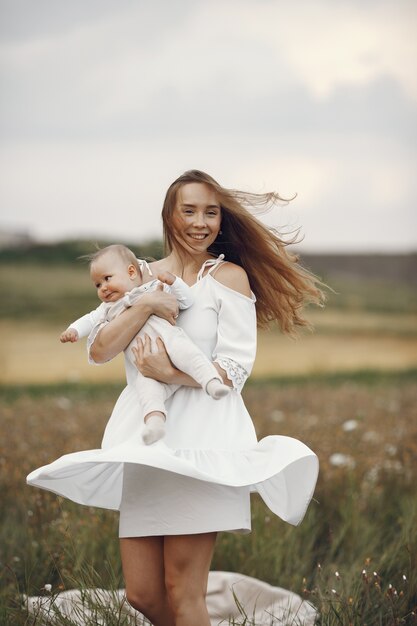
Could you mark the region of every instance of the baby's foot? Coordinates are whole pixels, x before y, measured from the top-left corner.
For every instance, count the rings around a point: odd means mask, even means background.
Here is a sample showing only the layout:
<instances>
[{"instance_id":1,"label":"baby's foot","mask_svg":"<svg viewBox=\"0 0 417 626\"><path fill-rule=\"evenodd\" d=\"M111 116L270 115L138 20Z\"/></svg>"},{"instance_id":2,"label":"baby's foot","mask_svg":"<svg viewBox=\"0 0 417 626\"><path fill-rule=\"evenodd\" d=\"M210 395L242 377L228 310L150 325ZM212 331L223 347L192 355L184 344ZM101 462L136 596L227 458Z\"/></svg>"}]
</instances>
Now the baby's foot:
<instances>
[{"instance_id":1,"label":"baby's foot","mask_svg":"<svg viewBox=\"0 0 417 626\"><path fill-rule=\"evenodd\" d=\"M145 444L149 445L161 439L165 436L165 418L161 415L151 415L147 420L144 428L142 432L142 438Z\"/></svg>"},{"instance_id":2,"label":"baby's foot","mask_svg":"<svg viewBox=\"0 0 417 626\"><path fill-rule=\"evenodd\" d=\"M207 382L206 388L206 392L214 399L218 400L226 395L230 392L230 388L226 385L222 383L219 379L215 378Z\"/></svg>"}]
</instances>

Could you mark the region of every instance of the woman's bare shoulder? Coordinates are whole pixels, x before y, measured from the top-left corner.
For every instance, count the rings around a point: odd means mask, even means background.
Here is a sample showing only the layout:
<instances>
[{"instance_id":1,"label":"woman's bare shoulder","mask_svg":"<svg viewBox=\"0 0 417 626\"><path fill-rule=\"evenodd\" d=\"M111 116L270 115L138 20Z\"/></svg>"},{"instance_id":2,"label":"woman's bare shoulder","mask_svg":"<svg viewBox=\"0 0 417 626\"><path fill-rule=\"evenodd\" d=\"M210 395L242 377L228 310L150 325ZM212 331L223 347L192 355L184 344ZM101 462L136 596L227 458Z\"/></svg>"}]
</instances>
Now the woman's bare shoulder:
<instances>
[{"instance_id":1,"label":"woman's bare shoulder","mask_svg":"<svg viewBox=\"0 0 417 626\"><path fill-rule=\"evenodd\" d=\"M240 266L230 262L226 262L221 264L219 268L217 269L213 278L227 287L250 298L252 296L248 277L246 271Z\"/></svg>"},{"instance_id":2,"label":"woman's bare shoulder","mask_svg":"<svg viewBox=\"0 0 417 626\"><path fill-rule=\"evenodd\" d=\"M166 259L162 259L160 260L154 261L149 264L149 266L151 270L154 277L159 273L163 271L168 271L167 262L166 264Z\"/></svg>"}]
</instances>

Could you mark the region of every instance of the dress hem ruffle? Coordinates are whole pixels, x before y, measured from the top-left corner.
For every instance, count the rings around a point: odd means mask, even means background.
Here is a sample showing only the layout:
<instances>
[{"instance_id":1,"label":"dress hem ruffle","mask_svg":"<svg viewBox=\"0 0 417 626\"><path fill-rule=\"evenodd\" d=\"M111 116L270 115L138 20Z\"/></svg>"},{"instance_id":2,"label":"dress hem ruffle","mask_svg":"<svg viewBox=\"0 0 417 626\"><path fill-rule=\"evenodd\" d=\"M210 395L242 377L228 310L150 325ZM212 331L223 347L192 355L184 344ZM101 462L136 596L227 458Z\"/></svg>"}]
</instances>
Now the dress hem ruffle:
<instances>
[{"instance_id":1,"label":"dress hem ruffle","mask_svg":"<svg viewBox=\"0 0 417 626\"><path fill-rule=\"evenodd\" d=\"M87 450L62 456L51 464L34 470L27 478L28 484L48 490L84 505L119 510L122 490L124 463L134 463L167 471L203 481L236 487L249 486L252 492L258 492L271 511L290 524L297 525L302 521L314 491L318 473L318 458L304 443L290 437L278 436L268 436L246 450L192 449L170 449L161 441L151 446L140 445L129 441L107 449Z\"/></svg>"}]
</instances>

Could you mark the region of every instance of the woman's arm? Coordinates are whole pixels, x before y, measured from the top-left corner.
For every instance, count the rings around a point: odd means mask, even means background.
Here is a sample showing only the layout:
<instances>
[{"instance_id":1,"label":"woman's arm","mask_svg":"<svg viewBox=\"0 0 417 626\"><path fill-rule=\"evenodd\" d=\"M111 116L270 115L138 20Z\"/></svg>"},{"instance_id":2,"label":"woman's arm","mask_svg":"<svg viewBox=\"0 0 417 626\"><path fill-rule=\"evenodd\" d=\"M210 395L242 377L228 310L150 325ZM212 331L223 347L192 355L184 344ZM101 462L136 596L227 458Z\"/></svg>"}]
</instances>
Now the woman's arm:
<instances>
[{"instance_id":1,"label":"woman's arm","mask_svg":"<svg viewBox=\"0 0 417 626\"><path fill-rule=\"evenodd\" d=\"M165 319L174 325L178 311L178 304L174 296L163 292L162 285L157 290L143 295L138 302L109 323L99 331L91 347L90 355L94 362L99 363L103 363L110 360L126 348L142 327L146 322L150 315L154 314Z\"/></svg>"},{"instance_id":2,"label":"woman's arm","mask_svg":"<svg viewBox=\"0 0 417 626\"><path fill-rule=\"evenodd\" d=\"M152 351L151 346L151 340L147 334L143 342L139 337L137 340L137 346L132 348L135 356L135 363L138 369L144 376L149 377L164 383L184 385L194 387L200 387L200 385L190 376L184 372L177 369L170 360L163 342L160 338L156 338L156 351ZM227 374L216 362L214 365L218 371L220 376L225 384L232 387L232 382L227 378Z\"/></svg>"},{"instance_id":3,"label":"woman's arm","mask_svg":"<svg viewBox=\"0 0 417 626\"><path fill-rule=\"evenodd\" d=\"M220 267L213 278L218 285L215 290L218 313L217 341L213 353L214 365L221 369L222 376L226 376L229 384L233 386L234 390L240 393L252 369L256 353L257 322L255 304L255 298L251 291L247 275L244 269L232 263L224 263Z\"/></svg>"}]
</instances>

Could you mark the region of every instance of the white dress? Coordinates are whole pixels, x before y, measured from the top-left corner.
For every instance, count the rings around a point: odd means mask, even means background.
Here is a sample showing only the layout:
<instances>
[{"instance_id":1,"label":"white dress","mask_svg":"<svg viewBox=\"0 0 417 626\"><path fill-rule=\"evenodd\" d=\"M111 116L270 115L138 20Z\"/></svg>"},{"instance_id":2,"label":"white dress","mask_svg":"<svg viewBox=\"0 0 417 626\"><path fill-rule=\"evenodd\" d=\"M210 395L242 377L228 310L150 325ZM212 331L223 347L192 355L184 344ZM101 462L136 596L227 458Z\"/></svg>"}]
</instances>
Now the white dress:
<instances>
[{"instance_id":1,"label":"white dress","mask_svg":"<svg viewBox=\"0 0 417 626\"><path fill-rule=\"evenodd\" d=\"M256 322L255 297L249 298L220 283L212 274L222 262L222 256L204 264L193 287L194 305L180 314L178 323L209 358L219 363L233 383L234 389L221 400L215 401L200 388L182 387L167 401L168 414L165 439L150 446L144 445L140 437L143 424L134 385L136 370L126 358L127 386L120 395L106 428L101 449L81 451L63 456L52 463L33 471L27 478L28 484L47 489L81 504L120 510L120 537L197 533L226 530L246 532L250 530L250 514L249 495L252 490L258 492L272 512L291 524L298 525L303 518L314 491L318 473L318 458L306 445L294 438L276 435L266 437L258 442L252 421L239 392L252 368L256 350Z\"/></svg>"}]
</instances>

